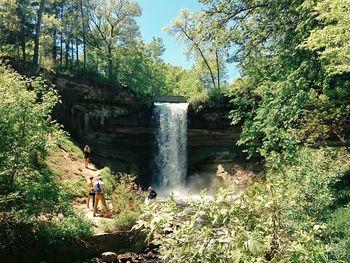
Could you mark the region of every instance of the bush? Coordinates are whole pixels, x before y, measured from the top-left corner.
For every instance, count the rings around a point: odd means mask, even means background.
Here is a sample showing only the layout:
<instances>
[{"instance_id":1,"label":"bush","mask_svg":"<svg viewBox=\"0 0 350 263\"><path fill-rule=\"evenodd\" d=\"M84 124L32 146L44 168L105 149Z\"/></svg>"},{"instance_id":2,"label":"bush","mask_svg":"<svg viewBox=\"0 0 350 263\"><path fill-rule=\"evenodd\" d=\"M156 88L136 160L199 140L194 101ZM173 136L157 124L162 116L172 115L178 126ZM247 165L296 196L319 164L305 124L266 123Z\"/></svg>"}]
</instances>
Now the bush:
<instances>
[{"instance_id":1,"label":"bush","mask_svg":"<svg viewBox=\"0 0 350 263\"><path fill-rule=\"evenodd\" d=\"M112 222L106 222L103 226L103 230L107 232L126 231L130 231L135 224L138 218L140 213L132 210L130 209L122 209L118 214L114 215L113 220Z\"/></svg>"},{"instance_id":2,"label":"bush","mask_svg":"<svg viewBox=\"0 0 350 263\"><path fill-rule=\"evenodd\" d=\"M44 251L49 243L53 243L62 238L70 239L78 235L86 235L90 233L89 226L80 216L75 214L71 207L71 203L65 188L61 189L59 183L45 162L49 149L56 144L62 133L57 125L51 120L50 115L52 109L59 99L56 93L48 83L41 78L30 79L22 77L11 69L0 65L0 129L1 133L0 140L0 202L1 206L0 217L0 258L15 254L31 247L39 243Z\"/></svg>"},{"instance_id":3,"label":"bush","mask_svg":"<svg viewBox=\"0 0 350 263\"><path fill-rule=\"evenodd\" d=\"M209 201L203 193L199 200L191 200L184 205L179 206L173 198L167 202L156 202L143 208L143 213L134 228L144 230L148 235L148 239L160 245L162 257L166 262L262 262L270 261L277 262L329 262L329 244L325 241L329 209L334 201L332 187L349 166L349 154L342 150L322 149L305 149L300 150L296 155L294 162L286 164L278 161L279 156L275 155L265 173L265 182L257 182L240 192L237 187L233 185L221 190ZM337 224L344 225L341 220ZM347 217L342 215L342 220ZM342 231L346 233L346 227Z\"/></svg>"},{"instance_id":4,"label":"bush","mask_svg":"<svg viewBox=\"0 0 350 263\"><path fill-rule=\"evenodd\" d=\"M115 184L115 177L112 173L109 167L104 167L101 171L99 175L101 176L105 186L106 195L109 199L113 191Z\"/></svg>"},{"instance_id":5,"label":"bush","mask_svg":"<svg viewBox=\"0 0 350 263\"><path fill-rule=\"evenodd\" d=\"M329 228L327 232L327 237L329 240L330 245L329 254L329 258L337 262L350 262L350 220L349 222L350 214L350 204L346 206L341 208L340 208L334 212L329 221Z\"/></svg>"},{"instance_id":6,"label":"bush","mask_svg":"<svg viewBox=\"0 0 350 263\"><path fill-rule=\"evenodd\" d=\"M65 216L61 218L56 218L50 222L43 224L38 224L38 239L42 242L44 246L49 245L56 245L61 243L65 243L71 241L76 237L84 237L92 235L91 222L86 219L84 215L78 214L72 211L70 214Z\"/></svg>"},{"instance_id":7,"label":"bush","mask_svg":"<svg viewBox=\"0 0 350 263\"><path fill-rule=\"evenodd\" d=\"M336 195L335 207L341 207L350 203L350 170L344 173L344 174L336 184L335 184L333 192L334 191Z\"/></svg>"},{"instance_id":8,"label":"bush","mask_svg":"<svg viewBox=\"0 0 350 263\"><path fill-rule=\"evenodd\" d=\"M82 175L81 177L74 179L64 180L60 182L60 189L67 194L69 200L71 200L75 197L81 197L86 196L87 192L87 184L86 180Z\"/></svg>"},{"instance_id":9,"label":"bush","mask_svg":"<svg viewBox=\"0 0 350 263\"><path fill-rule=\"evenodd\" d=\"M111 223L107 223L104 227L106 231L111 232L119 231L124 230L130 230L135 223L142 209L145 197L142 195L138 195L133 191L131 189L134 184L134 180L136 179L136 176L127 174L120 173L113 177L117 179L113 182L113 191L111 195L111 199L113 206L113 220Z\"/></svg>"}]
</instances>

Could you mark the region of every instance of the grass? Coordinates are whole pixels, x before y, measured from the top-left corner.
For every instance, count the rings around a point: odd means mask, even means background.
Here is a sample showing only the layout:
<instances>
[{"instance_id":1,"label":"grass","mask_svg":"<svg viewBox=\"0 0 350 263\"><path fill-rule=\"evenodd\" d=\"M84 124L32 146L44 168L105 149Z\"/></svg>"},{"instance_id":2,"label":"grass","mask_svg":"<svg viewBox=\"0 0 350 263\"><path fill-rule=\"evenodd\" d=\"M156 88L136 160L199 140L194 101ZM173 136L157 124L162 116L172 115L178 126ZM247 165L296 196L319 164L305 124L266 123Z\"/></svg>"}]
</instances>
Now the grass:
<instances>
[{"instance_id":1,"label":"grass","mask_svg":"<svg viewBox=\"0 0 350 263\"><path fill-rule=\"evenodd\" d=\"M86 196L87 192L87 183L84 177L80 177L72 180L65 180L61 181L61 186L64 190L68 192L71 198L78 197L82 197Z\"/></svg>"},{"instance_id":2,"label":"grass","mask_svg":"<svg viewBox=\"0 0 350 263\"><path fill-rule=\"evenodd\" d=\"M76 157L83 158L84 156L83 151L77 145L72 139L66 136L59 140L59 147L63 149L67 152L73 153L78 156Z\"/></svg>"},{"instance_id":3,"label":"grass","mask_svg":"<svg viewBox=\"0 0 350 263\"><path fill-rule=\"evenodd\" d=\"M83 153L81 149L76 144L72 139L67 136L64 136L59 140L58 145L55 146L50 150L48 158L48 164L50 168L59 180L61 190L63 190L69 193L70 198L86 196L86 180L81 169L83 162Z\"/></svg>"},{"instance_id":4,"label":"grass","mask_svg":"<svg viewBox=\"0 0 350 263\"><path fill-rule=\"evenodd\" d=\"M124 209L118 214L114 216L112 221L103 222L102 229L106 232L111 232L126 231L130 231L133 226L136 222L138 218L140 213L138 211L134 211L130 209Z\"/></svg>"}]
</instances>

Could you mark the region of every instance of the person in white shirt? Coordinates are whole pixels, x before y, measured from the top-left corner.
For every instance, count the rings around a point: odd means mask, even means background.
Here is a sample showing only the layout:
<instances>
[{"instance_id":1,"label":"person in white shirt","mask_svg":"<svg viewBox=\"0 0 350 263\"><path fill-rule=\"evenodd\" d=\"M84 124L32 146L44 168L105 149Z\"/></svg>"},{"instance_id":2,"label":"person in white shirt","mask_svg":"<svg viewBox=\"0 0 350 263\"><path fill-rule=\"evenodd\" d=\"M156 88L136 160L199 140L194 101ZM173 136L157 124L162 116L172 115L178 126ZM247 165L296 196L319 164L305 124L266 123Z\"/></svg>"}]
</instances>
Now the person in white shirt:
<instances>
[{"instance_id":1,"label":"person in white shirt","mask_svg":"<svg viewBox=\"0 0 350 263\"><path fill-rule=\"evenodd\" d=\"M95 218L99 201L101 200L103 207L105 211L104 211L107 215L109 214L109 210L105 199L105 187L101 177L100 175L98 178L97 176L97 180L94 184L95 198L95 202L93 210L93 215Z\"/></svg>"}]
</instances>

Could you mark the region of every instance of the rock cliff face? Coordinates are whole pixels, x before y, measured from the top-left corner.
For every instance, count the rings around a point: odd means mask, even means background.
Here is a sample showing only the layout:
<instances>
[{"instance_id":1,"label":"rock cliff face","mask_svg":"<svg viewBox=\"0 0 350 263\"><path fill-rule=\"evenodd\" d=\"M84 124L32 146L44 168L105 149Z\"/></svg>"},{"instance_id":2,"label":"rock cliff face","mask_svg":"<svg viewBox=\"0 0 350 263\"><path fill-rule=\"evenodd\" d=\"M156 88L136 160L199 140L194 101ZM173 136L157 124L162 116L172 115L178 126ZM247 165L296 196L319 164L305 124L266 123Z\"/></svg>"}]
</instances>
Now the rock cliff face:
<instances>
[{"instance_id":1,"label":"rock cliff face","mask_svg":"<svg viewBox=\"0 0 350 263\"><path fill-rule=\"evenodd\" d=\"M88 85L61 77L55 77L54 82L61 97L62 103L57 106L54 111L54 116L80 145L89 144L92 149L92 157L94 162L100 165L106 165L116 172L133 172L137 174L141 183L148 184L152 181L152 161L155 139L153 134L152 119L152 103L146 105L133 93L122 87L115 90L112 86ZM239 150L235 145L240 133L239 127L230 127L228 115L230 109L227 102L217 106L204 105L201 111L197 112L190 107L188 114L188 176L200 178L199 183L204 186L215 174L219 165L230 173L235 173L237 167L247 166L252 169L252 164L247 164Z\"/></svg>"},{"instance_id":2,"label":"rock cliff face","mask_svg":"<svg viewBox=\"0 0 350 263\"><path fill-rule=\"evenodd\" d=\"M149 182L151 174L151 167L153 139L151 124L151 107L144 104L137 98L135 94L123 87L114 88L113 86L105 85L84 84L64 77L56 77L54 82L63 102L54 109L54 116L80 145L89 144L92 150L92 158L95 163L102 166L110 166L113 171L118 172L133 172L139 175L140 181Z\"/></svg>"},{"instance_id":3,"label":"rock cliff face","mask_svg":"<svg viewBox=\"0 0 350 263\"><path fill-rule=\"evenodd\" d=\"M222 179L222 174L233 176L241 181L246 176L252 176L260 170L261 166L257 160L248 161L240 148L235 144L239 138L241 129L237 126L231 126L230 121L228 116L231 109L231 105L228 101L222 101L213 105L204 105L200 111L195 111L190 105L188 115L189 120L188 133L188 166L189 178L193 177L196 180L191 180L196 184L194 187L210 186L213 180Z\"/></svg>"}]
</instances>

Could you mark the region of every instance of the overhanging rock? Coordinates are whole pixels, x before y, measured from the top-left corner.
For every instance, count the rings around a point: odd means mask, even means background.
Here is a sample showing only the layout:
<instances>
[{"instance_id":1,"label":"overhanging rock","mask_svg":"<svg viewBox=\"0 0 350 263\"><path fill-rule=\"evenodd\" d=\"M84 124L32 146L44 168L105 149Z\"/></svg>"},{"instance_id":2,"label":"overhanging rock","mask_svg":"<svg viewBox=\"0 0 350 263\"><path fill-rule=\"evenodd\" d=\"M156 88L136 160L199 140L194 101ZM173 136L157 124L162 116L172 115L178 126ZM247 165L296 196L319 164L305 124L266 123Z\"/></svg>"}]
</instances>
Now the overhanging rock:
<instances>
[{"instance_id":1,"label":"overhanging rock","mask_svg":"<svg viewBox=\"0 0 350 263\"><path fill-rule=\"evenodd\" d=\"M185 97L181 96L159 96L155 98L154 102L158 102L171 103L186 103L187 101Z\"/></svg>"}]
</instances>

